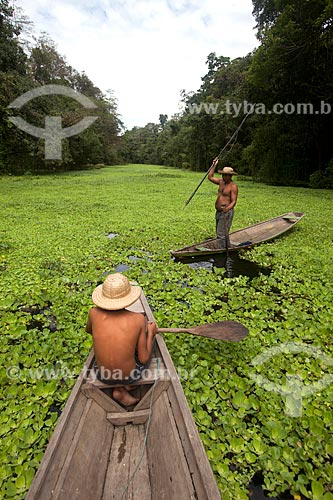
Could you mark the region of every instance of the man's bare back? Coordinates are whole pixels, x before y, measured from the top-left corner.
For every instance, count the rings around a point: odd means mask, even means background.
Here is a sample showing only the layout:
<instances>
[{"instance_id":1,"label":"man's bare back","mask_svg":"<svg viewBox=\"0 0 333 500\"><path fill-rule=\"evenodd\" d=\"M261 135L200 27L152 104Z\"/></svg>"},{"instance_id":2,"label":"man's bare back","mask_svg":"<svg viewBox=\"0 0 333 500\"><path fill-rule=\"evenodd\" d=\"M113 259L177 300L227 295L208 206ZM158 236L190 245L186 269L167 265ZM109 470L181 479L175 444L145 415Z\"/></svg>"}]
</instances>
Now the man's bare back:
<instances>
[{"instance_id":1,"label":"man's bare back","mask_svg":"<svg viewBox=\"0 0 333 500\"><path fill-rule=\"evenodd\" d=\"M142 289L135 283L130 283L127 277L119 273L107 276L103 284L96 287L92 295L92 299L96 307L90 309L86 326L86 331L92 334L95 357L97 364L96 371L97 377L104 382L118 382L119 386L113 389L113 397L126 406L137 403L137 399L129 394L127 385L139 379L143 370L151 357L153 342L157 329L155 322L147 322L145 317L142 313L129 311L126 308L138 302Z\"/></svg>"},{"instance_id":2,"label":"man's bare back","mask_svg":"<svg viewBox=\"0 0 333 500\"><path fill-rule=\"evenodd\" d=\"M145 320L143 315L130 312L124 309L119 311L108 311L98 308L92 308L89 313L87 327L87 331L93 334L93 343L96 361L100 370L104 369L112 372L115 370L121 369L124 373L123 379L129 375L131 370L135 369L135 360L134 353L141 331L145 331Z\"/></svg>"},{"instance_id":3,"label":"man's bare back","mask_svg":"<svg viewBox=\"0 0 333 500\"><path fill-rule=\"evenodd\" d=\"M112 372L119 369L122 373L122 378L128 377L131 371L135 369L136 365L135 356L135 350L141 363L145 364L148 360L151 353L152 343L153 338L156 333L156 327L155 323L148 323L148 333L146 336L146 320L143 314L134 313L124 309L117 311L109 311L101 309L97 307L90 310L86 329L90 333L92 333L95 356L99 369Z\"/></svg>"}]
</instances>

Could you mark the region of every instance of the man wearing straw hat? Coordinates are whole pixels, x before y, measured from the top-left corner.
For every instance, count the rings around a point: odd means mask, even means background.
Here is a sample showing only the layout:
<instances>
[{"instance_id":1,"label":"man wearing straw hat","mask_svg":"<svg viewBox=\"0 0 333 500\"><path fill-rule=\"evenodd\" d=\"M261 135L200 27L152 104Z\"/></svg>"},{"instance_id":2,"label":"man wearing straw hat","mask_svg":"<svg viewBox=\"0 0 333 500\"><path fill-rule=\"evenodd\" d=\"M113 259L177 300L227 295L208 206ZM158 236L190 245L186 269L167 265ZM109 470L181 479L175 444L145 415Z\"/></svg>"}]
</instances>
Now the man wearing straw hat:
<instances>
[{"instance_id":1,"label":"man wearing straw hat","mask_svg":"<svg viewBox=\"0 0 333 500\"><path fill-rule=\"evenodd\" d=\"M142 289L136 284L130 283L127 277L119 273L108 275L103 285L97 286L92 295L92 299L96 307L90 308L86 329L87 333L92 333L94 350L96 362L95 370L98 379L105 383L120 384L113 391L113 398L123 405L128 406L135 404L138 400L129 393L130 385L139 379L143 370L149 366L154 338L157 332L156 323L150 321L147 325L139 299Z\"/></svg>"},{"instance_id":2,"label":"man wearing straw hat","mask_svg":"<svg viewBox=\"0 0 333 500\"><path fill-rule=\"evenodd\" d=\"M208 175L208 179L219 186L217 198L215 204L216 213L215 217L216 221L216 237L220 248L226 248L230 247L229 233L232 223L234 215L234 208L237 202L238 192L238 187L232 179L232 176L238 174L229 166L227 166L217 172L223 174L221 179L214 177L215 170L218 163L218 158L215 158L209 171Z\"/></svg>"}]
</instances>

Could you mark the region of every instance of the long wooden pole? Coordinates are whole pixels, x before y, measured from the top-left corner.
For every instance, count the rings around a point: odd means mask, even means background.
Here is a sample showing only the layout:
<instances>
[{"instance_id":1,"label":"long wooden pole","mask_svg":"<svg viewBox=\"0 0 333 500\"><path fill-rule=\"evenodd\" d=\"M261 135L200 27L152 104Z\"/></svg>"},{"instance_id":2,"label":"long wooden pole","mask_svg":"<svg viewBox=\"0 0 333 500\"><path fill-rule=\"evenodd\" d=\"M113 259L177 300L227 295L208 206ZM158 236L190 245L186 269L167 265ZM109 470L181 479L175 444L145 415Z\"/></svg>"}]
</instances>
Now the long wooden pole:
<instances>
[{"instance_id":1,"label":"long wooden pole","mask_svg":"<svg viewBox=\"0 0 333 500\"><path fill-rule=\"evenodd\" d=\"M229 237L226 218L226 213L223 211L224 222L225 241L225 243L227 259L229 255L228 248L228 237ZM222 209L223 210L223 207Z\"/></svg>"}]
</instances>

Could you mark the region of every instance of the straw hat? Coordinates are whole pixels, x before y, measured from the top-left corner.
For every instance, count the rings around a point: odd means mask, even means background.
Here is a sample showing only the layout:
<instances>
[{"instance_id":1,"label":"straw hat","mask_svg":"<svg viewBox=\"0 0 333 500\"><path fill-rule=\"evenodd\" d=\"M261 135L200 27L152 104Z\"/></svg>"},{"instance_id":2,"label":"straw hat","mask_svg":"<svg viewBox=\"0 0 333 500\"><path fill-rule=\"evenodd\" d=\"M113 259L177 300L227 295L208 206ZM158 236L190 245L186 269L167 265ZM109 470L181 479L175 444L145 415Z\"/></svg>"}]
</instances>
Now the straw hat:
<instances>
[{"instance_id":1,"label":"straw hat","mask_svg":"<svg viewBox=\"0 0 333 500\"><path fill-rule=\"evenodd\" d=\"M232 167L225 167L221 170L218 170L218 173L230 175L238 175L233 169Z\"/></svg>"},{"instance_id":2,"label":"straw hat","mask_svg":"<svg viewBox=\"0 0 333 500\"><path fill-rule=\"evenodd\" d=\"M141 287L135 284L131 284L127 277L118 272L114 274L108 275L103 284L96 287L92 295L92 299L95 305L106 310L118 310L126 308L139 299L141 292Z\"/></svg>"}]
</instances>

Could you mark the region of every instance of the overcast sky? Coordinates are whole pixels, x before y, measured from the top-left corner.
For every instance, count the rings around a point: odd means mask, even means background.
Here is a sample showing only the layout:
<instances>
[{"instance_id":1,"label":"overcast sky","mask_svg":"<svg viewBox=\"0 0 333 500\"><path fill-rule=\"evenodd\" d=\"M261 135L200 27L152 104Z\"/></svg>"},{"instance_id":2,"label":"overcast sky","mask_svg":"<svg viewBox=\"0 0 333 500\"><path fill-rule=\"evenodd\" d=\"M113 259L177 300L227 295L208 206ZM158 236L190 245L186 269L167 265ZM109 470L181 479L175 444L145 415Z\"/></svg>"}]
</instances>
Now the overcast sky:
<instances>
[{"instance_id":1,"label":"overcast sky","mask_svg":"<svg viewBox=\"0 0 333 500\"><path fill-rule=\"evenodd\" d=\"M86 74L103 92L112 89L118 102L118 110L126 127L143 126L149 122L159 123L159 114L167 114L169 118L180 110L180 91L184 88L187 92L197 90L207 69L205 62L209 53L214 52L218 55L233 58L245 56L257 46L251 0L48 0L16 0L16 3L33 22L35 35L45 30L57 45L58 52L66 58L67 62L77 70Z\"/></svg>"}]
</instances>

